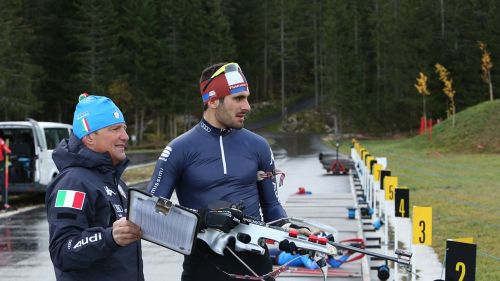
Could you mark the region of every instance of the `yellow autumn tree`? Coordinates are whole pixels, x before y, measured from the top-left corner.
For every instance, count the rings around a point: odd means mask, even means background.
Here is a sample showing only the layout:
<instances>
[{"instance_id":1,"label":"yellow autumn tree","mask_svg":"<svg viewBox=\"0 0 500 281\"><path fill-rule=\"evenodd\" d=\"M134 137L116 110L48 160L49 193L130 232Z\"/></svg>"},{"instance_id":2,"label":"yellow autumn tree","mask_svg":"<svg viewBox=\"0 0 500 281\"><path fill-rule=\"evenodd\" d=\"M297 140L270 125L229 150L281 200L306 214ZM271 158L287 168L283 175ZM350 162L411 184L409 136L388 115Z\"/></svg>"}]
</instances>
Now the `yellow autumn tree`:
<instances>
[{"instance_id":1,"label":"yellow autumn tree","mask_svg":"<svg viewBox=\"0 0 500 281\"><path fill-rule=\"evenodd\" d=\"M478 42L479 47L482 52L482 58L481 62L482 76L483 81L489 86L489 91L490 101L493 101L493 90L491 78L491 71L490 71L493 66L491 59L490 53L487 51L486 46L483 42L479 41Z\"/></svg>"},{"instance_id":2,"label":"yellow autumn tree","mask_svg":"<svg viewBox=\"0 0 500 281\"><path fill-rule=\"evenodd\" d=\"M426 106L426 102L425 97L430 95L430 93L427 87L427 77L424 73L420 72L418 78L416 78L417 83L414 85L418 92L418 93L422 95L423 99L423 115L425 122L425 130L427 130L427 125Z\"/></svg>"},{"instance_id":3,"label":"yellow autumn tree","mask_svg":"<svg viewBox=\"0 0 500 281\"><path fill-rule=\"evenodd\" d=\"M455 92L453 89L452 85L453 81L449 76L451 75L445 67L438 63L435 64L436 71L439 75L439 79L443 82L444 86L443 88L443 92L449 99L449 106L447 109L447 113L448 117L452 116L452 122L453 128L455 125L455 104L454 100Z\"/></svg>"}]
</instances>

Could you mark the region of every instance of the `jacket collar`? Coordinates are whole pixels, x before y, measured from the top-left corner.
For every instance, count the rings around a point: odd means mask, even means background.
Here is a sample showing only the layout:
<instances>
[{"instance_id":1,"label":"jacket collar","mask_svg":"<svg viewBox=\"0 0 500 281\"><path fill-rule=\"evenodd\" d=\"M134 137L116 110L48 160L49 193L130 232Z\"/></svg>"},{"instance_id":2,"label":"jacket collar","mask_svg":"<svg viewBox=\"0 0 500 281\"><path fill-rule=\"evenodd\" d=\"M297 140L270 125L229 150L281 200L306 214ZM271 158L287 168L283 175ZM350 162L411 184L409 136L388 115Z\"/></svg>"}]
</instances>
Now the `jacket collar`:
<instances>
[{"instance_id":1,"label":"jacket collar","mask_svg":"<svg viewBox=\"0 0 500 281\"><path fill-rule=\"evenodd\" d=\"M229 134L234 130L233 128L225 129L217 128L213 126L207 121L203 118L202 119L199 124L199 127L204 131L212 135L217 136L224 136Z\"/></svg>"}]
</instances>

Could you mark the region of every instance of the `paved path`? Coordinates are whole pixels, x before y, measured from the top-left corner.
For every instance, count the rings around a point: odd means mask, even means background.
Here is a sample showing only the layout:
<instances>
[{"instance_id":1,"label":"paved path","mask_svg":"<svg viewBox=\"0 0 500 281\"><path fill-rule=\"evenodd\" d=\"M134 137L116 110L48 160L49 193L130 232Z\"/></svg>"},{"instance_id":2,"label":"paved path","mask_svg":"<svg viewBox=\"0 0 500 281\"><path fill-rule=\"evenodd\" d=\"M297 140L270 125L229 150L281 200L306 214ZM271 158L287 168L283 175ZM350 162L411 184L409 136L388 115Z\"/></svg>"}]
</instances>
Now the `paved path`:
<instances>
[{"instance_id":1,"label":"paved path","mask_svg":"<svg viewBox=\"0 0 500 281\"><path fill-rule=\"evenodd\" d=\"M318 160L316 154L309 157L299 157L292 159L284 164L284 170L289 171L287 175L286 181L290 180L293 183L300 183L299 187L303 187L308 191L312 193L311 195L301 195L295 194L297 188L284 192L280 191L281 198L289 216L302 218L331 226L337 230L339 235L339 240L350 238L360 237L360 224L358 220L351 220L347 218L347 207L354 206L354 196L351 190L349 176L335 176L326 174ZM336 270L330 270L328 280L336 280L340 281L351 280L362 280L363 270L361 261L357 261L349 264L345 264ZM301 275L291 271L282 273L278 280L286 281L313 280L323 280L322 275L317 271L317 277L310 277L311 273Z\"/></svg>"},{"instance_id":2,"label":"paved path","mask_svg":"<svg viewBox=\"0 0 500 281\"><path fill-rule=\"evenodd\" d=\"M290 216L308 218L322 223L334 225L339 231L340 239L357 237L357 220L348 220L346 206L352 206L354 201L347 176L335 176L325 175L316 155L288 158L279 163L279 168L286 172L285 185L279 189L279 196ZM48 251L48 228L44 206L6 218L0 218L0 272L1 280L17 281L22 280L34 280L47 281L54 280L54 275ZM183 256L177 253L148 242L144 240L143 247L144 273L147 281L173 281L180 280ZM340 277L333 280L361 280L362 269L360 261L352 264L342 266L343 271L337 271L335 275L348 274L355 277ZM284 281L305 280L321 280L320 275L316 278L308 277L301 278L294 275L283 273L283 277L277 278ZM307 191L311 191L313 195L294 195L299 187L304 187Z\"/></svg>"}]
</instances>

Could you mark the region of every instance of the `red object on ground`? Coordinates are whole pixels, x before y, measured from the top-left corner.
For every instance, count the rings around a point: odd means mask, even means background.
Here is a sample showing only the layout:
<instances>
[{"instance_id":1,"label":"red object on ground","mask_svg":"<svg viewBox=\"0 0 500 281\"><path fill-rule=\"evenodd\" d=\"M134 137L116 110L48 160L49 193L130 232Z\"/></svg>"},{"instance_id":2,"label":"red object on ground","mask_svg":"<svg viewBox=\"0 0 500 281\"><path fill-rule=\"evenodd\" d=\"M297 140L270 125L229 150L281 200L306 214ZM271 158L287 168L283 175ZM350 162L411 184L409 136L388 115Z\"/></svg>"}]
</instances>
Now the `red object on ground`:
<instances>
[{"instance_id":1,"label":"red object on ground","mask_svg":"<svg viewBox=\"0 0 500 281\"><path fill-rule=\"evenodd\" d=\"M420 121L420 125L419 134L421 135L425 134L425 123L426 121L424 117L421 117Z\"/></svg>"},{"instance_id":2,"label":"red object on ground","mask_svg":"<svg viewBox=\"0 0 500 281\"><path fill-rule=\"evenodd\" d=\"M313 193L309 191L305 191L307 190L303 187L299 187L298 190L299 191L294 194L301 195L309 195Z\"/></svg>"},{"instance_id":3,"label":"red object on ground","mask_svg":"<svg viewBox=\"0 0 500 281\"><path fill-rule=\"evenodd\" d=\"M338 159L334 161L333 160L331 167L330 166L330 171L334 174L346 174L346 170L345 168L339 160Z\"/></svg>"},{"instance_id":4,"label":"red object on ground","mask_svg":"<svg viewBox=\"0 0 500 281\"><path fill-rule=\"evenodd\" d=\"M429 135L429 141L432 141L432 128L433 124L432 119L428 119L427 124L427 128Z\"/></svg>"}]
</instances>

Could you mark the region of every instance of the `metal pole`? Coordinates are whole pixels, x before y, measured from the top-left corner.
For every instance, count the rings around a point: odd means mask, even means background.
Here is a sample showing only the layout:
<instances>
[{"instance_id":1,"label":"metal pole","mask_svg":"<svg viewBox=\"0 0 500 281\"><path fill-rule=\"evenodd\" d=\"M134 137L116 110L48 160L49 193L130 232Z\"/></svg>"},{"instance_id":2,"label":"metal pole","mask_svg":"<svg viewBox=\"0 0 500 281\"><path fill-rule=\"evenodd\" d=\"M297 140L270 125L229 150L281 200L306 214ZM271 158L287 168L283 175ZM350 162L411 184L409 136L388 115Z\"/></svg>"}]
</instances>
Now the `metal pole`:
<instances>
[{"instance_id":1,"label":"metal pole","mask_svg":"<svg viewBox=\"0 0 500 281\"><path fill-rule=\"evenodd\" d=\"M412 263L408 260L398 258L379 253L366 250L357 247L346 245L348 244L343 244L329 241L328 243L331 245L335 246L337 248L349 250L371 256L381 258L385 260L392 261L396 263L400 263L406 265L408 265Z\"/></svg>"},{"instance_id":2,"label":"metal pole","mask_svg":"<svg viewBox=\"0 0 500 281\"><path fill-rule=\"evenodd\" d=\"M383 216L382 215L383 208L382 207L383 202L385 202L385 195L380 188L380 183L379 186L378 193L379 209L379 217Z\"/></svg>"},{"instance_id":3,"label":"metal pole","mask_svg":"<svg viewBox=\"0 0 500 281\"><path fill-rule=\"evenodd\" d=\"M387 204L390 203L386 201L385 203L384 226L384 245L385 253L387 256L388 248L388 219L387 208L388 210Z\"/></svg>"},{"instance_id":4,"label":"metal pole","mask_svg":"<svg viewBox=\"0 0 500 281\"><path fill-rule=\"evenodd\" d=\"M394 224L395 222L394 229L394 250L398 248L398 222L399 218L397 217L395 217ZM396 263L394 263L394 280L397 281L398 281L398 264Z\"/></svg>"},{"instance_id":5,"label":"metal pole","mask_svg":"<svg viewBox=\"0 0 500 281\"><path fill-rule=\"evenodd\" d=\"M409 234L410 240L409 247L410 253L413 249L413 226L412 219L410 219L410 236ZM413 280L413 276L412 271L409 271L408 274L408 280L411 281ZM413 261L415 261L414 255L413 257ZM412 269L413 271L413 268Z\"/></svg>"},{"instance_id":6,"label":"metal pole","mask_svg":"<svg viewBox=\"0 0 500 281\"><path fill-rule=\"evenodd\" d=\"M371 177L372 183L372 188L373 198L374 204L373 202L374 208L373 206L375 215L377 211L377 205L379 203L378 200L377 196L378 194L376 188L376 183L374 179L374 178L373 174ZM379 209L380 207L380 206L378 207Z\"/></svg>"}]
</instances>

